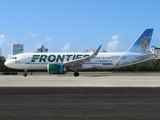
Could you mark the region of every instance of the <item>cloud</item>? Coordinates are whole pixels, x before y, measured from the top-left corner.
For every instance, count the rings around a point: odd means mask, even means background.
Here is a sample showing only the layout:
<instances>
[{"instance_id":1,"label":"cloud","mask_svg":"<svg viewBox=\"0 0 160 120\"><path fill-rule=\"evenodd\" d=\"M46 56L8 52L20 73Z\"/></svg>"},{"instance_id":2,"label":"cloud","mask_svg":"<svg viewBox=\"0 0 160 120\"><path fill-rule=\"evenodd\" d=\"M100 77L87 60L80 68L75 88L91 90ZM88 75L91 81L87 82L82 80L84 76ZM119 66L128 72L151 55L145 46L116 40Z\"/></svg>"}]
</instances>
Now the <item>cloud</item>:
<instances>
[{"instance_id":1,"label":"cloud","mask_svg":"<svg viewBox=\"0 0 160 120\"><path fill-rule=\"evenodd\" d=\"M119 47L120 39L121 38L117 35L115 35L111 37L113 38L107 43L107 51L114 51L119 50L117 48Z\"/></svg>"},{"instance_id":2,"label":"cloud","mask_svg":"<svg viewBox=\"0 0 160 120\"><path fill-rule=\"evenodd\" d=\"M0 45L6 40L5 36L6 35L2 34L0 36Z\"/></svg>"},{"instance_id":3,"label":"cloud","mask_svg":"<svg viewBox=\"0 0 160 120\"><path fill-rule=\"evenodd\" d=\"M62 48L63 51L66 51L70 49L70 43L66 43L68 44L65 44Z\"/></svg>"},{"instance_id":4,"label":"cloud","mask_svg":"<svg viewBox=\"0 0 160 120\"><path fill-rule=\"evenodd\" d=\"M53 40L55 38L51 37L47 37L46 36L45 41L49 42Z\"/></svg>"},{"instance_id":5,"label":"cloud","mask_svg":"<svg viewBox=\"0 0 160 120\"><path fill-rule=\"evenodd\" d=\"M38 36L38 33L33 34L35 33L29 33L28 36L30 37L34 37Z\"/></svg>"}]
</instances>

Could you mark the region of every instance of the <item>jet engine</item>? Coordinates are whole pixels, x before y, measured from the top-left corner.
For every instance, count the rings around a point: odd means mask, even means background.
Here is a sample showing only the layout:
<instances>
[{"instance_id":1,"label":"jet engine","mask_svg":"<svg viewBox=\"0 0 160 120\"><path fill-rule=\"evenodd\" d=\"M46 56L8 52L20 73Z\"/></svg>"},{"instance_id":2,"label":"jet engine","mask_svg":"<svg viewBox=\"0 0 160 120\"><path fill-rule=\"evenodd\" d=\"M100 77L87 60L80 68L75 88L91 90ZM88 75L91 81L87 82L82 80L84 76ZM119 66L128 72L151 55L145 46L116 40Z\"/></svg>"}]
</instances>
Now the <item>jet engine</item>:
<instances>
[{"instance_id":1,"label":"jet engine","mask_svg":"<svg viewBox=\"0 0 160 120\"><path fill-rule=\"evenodd\" d=\"M48 73L51 74L65 74L65 68L64 64L48 64L47 67Z\"/></svg>"}]
</instances>

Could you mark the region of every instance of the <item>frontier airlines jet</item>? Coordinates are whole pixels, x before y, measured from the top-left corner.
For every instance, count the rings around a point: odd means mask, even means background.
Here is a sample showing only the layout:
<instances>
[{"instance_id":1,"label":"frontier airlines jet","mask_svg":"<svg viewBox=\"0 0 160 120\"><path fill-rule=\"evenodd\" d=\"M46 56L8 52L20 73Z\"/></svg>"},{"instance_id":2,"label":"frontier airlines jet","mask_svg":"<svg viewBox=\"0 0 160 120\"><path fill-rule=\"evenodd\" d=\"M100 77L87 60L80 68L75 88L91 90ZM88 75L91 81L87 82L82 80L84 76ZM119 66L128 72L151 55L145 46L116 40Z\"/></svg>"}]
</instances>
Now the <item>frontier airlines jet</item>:
<instances>
[{"instance_id":1,"label":"frontier airlines jet","mask_svg":"<svg viewBox=\"0 0 160 120\"><path fill-rule=\"evenodd\" d=\"M24 53L15 55L10 59L8 59L5 63L6 66L11 68L18 69L24 69L25 71L23 75L23 76L27 77L27 70L48 70L49 75L50 74L65 74L65 72L70 71L74 71L74 76L79 76L78 70L89 69L108 69L120 67L129 65L146 61L152 59L156 58L155 54L151 54L148 52L151 39L153 31L153 29L146 29L136 41L131 45L129 49L124 52L104 52L106 53L99 52L101 48L101 44L96 51L92 53L76 52L70 52L66 53L60 52L40 53Z\"/></svg>"}]
</instances>

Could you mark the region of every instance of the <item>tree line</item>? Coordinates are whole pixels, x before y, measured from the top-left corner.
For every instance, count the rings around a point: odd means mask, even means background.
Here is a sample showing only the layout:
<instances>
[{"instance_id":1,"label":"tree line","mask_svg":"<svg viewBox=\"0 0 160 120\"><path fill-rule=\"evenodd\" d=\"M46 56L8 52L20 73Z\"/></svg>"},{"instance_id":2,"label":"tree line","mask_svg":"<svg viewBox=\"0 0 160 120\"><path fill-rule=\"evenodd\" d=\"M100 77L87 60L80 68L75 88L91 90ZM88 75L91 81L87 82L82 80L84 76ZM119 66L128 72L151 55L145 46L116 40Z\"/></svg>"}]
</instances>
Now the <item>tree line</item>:
<instances>
[{"instance_id":1,"label":"tree line","mask_svg":"<svg viewBox=\"0 0 160 120\"><path fill-rule=\"evenodd\" d=\"M160 71L160 59L155 59L151 60L144 62L131 65L123 67L122 67L111 69L111 71Z\"/></svg>"}]
</instances>

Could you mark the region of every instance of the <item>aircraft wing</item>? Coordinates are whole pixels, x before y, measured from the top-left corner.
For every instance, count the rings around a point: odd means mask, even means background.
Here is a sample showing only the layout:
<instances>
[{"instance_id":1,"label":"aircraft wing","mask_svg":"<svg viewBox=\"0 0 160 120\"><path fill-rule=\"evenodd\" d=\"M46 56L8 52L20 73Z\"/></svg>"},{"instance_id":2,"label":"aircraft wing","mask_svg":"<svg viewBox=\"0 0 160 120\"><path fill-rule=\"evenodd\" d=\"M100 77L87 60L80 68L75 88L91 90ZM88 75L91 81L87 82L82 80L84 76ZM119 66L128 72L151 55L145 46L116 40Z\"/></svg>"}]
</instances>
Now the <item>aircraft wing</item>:
<instances>
[{"instance_id":1,"label":"aircraft wing","mask_svg":"<svg viewBox=\"0 0 160 120\"><path fill-rule=\"evenodd\" d=\"M96 55L97 57L97 53L98 54L100 50L102 45L100 45L96 51L91 55L87 57L79 59L66 62L64 62L64 63L67 69L68 68L79 66L82 66L82 64L88 61L90 61L90 59L95 57Z\"/></svg>"}]
</instances>

